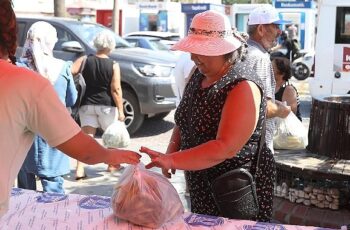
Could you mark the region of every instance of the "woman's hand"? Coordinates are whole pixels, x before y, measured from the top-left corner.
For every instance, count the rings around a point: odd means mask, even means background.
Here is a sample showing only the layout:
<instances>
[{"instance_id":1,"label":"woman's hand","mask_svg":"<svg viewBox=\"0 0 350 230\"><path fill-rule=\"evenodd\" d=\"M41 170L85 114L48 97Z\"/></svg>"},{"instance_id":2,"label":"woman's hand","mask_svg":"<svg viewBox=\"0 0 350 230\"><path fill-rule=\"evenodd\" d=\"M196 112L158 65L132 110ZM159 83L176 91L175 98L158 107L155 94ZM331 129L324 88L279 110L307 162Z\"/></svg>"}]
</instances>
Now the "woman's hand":
<instances>
[{"instance_id":1,"label":"woman's hand","mask_svg":"<svg viewBox=\"0 0 350 230\"><path fill-rule=\"evenodd\" d=\"M158 167L162 169L162 174L168 178L171 178L171 174L174 174L176 170L172 169L173 163L173 161L170 155L163 154L161 153L142 146L139 151L143 153L146 153L151 159L152 160L151 163L147 164L146 167L148 169L154 167ZM169 172L169 169L171 169L171 172Z\"/></svg>"},{"instance_id":2,"label":"woman's hand","mask_svg":"<svg viewBox=\"0 0 350 230\"><path fill-rule=\"evenodd\" d=\"M125 118L125 115L122 111L120 114L119 112L118 119L119 121L124 122Z\"/></svg>"},{"instance_id":3,"label":"woman's hand","mask_svg":"<svg viewBox=\"0 0 350 230\"><path fill-rule=\"evenodd\" d=\"M135 152L127 150L113 149L108 149L106 150L112 154L108 155L110 156L105 163L111 165L118 165L122 163L132 164L136 164L140 162L141 155Z\"/></svg>"}]
</instances>

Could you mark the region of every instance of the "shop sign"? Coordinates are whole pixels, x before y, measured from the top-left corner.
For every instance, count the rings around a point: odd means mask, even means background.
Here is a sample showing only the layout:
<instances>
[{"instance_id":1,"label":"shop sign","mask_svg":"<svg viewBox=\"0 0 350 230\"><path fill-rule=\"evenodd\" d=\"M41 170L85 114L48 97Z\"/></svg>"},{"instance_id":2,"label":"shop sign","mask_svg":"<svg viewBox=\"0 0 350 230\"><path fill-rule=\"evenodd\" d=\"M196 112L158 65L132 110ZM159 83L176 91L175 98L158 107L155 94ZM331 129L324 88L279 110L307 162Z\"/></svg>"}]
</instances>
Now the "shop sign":
<instances>
[{"instance_id":1,"label":"shop sign","mask_svg":"<svg viewBox=\"0 0 350 230\"><path fill-rule=\"evenodd\" d=\"M349 72L350 70L350 48L348 47L343 47L343 71Z\"/></svg>"},{"instance_id":2,"label":"shop sign","mask_svg":"<svg viewBox=\"0 0 350 230\"><path fill-rule=\"evenodd\" d=\"M166 5L161 2L140 2L136 4L140 10L166 10Z\"/></svg>"},{"instance_id":3,"label":"shop sign","mask_svg":"<svg viewBox=\"0 0 350 230\"><path fill-rule=\"evenodd\" d=\"M313 0L275 0L274 4L275 8L313 8Z\"/></svg>"},{"instance_id":4,"label":"shop sign","mask_svg":"<svg viewBox=\"0 0 350 230\"><path fill-rule=\"evenodd\" d=\"M208 4L181 4L182 9L180 10L183 12L187 13L191 13L202 12L210 9L210 5Z\"/></svg>"}]
</instances>

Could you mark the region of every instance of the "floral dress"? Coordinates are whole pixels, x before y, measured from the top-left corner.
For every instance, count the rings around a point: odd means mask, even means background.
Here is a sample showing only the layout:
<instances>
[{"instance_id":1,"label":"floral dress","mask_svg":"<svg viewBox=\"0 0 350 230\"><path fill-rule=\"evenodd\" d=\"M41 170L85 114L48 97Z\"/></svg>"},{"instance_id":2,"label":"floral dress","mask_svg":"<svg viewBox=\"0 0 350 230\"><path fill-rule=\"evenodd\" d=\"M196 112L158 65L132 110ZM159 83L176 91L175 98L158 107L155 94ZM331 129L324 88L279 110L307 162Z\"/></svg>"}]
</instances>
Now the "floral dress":
<instances>
[{"instance_id":1,"label":"floral dress","mask_svg":"<svg viewBox=\"0 0 350 230\"><path fill-rule=\"evenodd\" d=\"M204 77L197 69L193 74L185 89L183 97L175 113L175 121L180 130L181 142L180 149L183 150L194 147L207 142L216 138L222 111L228 93L243 80L248 80L254 82L261 89L263 89L262 83L254 72L248 69L244 71L244 75L231 68L227 74L211 86L204 88L201 87L201 83ZM211 182L217 177L230 170L249 164L251 173L255 175L256 163L256 154L265 117L266 100L264 96L260 108L259 118L256 129L251 137L244 147L236 156L208 169L193 171L186 171L185 173L190 193L191 211L197 213L216 216L221 216L211 193ZM272 153L264 146L260 159L256 180L259 205L259 214L257 219L261 221L269 221L271 217L272 213L273 183L275 178L275 164Z\"/></svg>"}]
</instances>

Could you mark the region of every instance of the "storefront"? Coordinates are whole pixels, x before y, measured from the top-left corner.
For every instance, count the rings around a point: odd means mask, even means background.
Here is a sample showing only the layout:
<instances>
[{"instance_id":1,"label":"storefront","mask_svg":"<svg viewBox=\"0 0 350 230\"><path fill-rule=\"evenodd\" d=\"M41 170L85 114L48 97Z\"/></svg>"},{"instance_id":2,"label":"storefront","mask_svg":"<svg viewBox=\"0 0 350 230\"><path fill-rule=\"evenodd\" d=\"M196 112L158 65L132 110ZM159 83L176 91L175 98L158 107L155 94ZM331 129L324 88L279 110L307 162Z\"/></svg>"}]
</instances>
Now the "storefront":
<instances>
[{"instance_id":1,"label":"storefront","mask_svg":"<svg viewBox=\"0 0 350 230\"><path fill-rule=\"evenodd\" d=\"M281 19L292 21L292 24L295 26L296 30L295 32L297 37L300 42L301 48L306 50L310 50L314 49L315 41L316 16L317 12L314 2L311 0L275 0L274 5L280 15ZM247 31L247 26L248 16L251 11L255 8L262 4L233 4L231 12L231 21L232 25L236 26L239 31ZM280 29L286 30L289 25L285 25Z\"/></svg>"},{"instance_id":2,"label":"storefront","mask_svg":"<svg viewBox=\"0 0 350 230\"><path fill-rule=\"evenodd\" d=\"M223 5L214 4L206 3L200 4L202 3L197 3L199 4L181 4L181 10L185 15L185 30L184 35L186 35L192 20L195 14L203 12L205 11L208 10L215 10L224 14L225 14L225 6Z\"/></svg>"},{"instance_id":3,"label":"storefront","mask_svg":"<svg viewBox=\"0 0 350 230\"><path fill-rule=\"evenodd\" d=\"M139 24L139 31L160 31L179 32L179 25L182 20L181 7L180 3L170 2L140 2L136 4L140 11Z\"/></svg>"},{"instance_id":4,"label":"storefront","mask_svg":"<svg viewBox=\"0 0 350 230\"><path fill-rule=\"evenodd\" d=\"M315 3L311 0L275 0L274 5L282 17L283 19L292 21L293 24L296 28L296 35L300 43L302 49L309 50L313 50L315 46L316 22L316 16L317 12Z\"/></svg>"}]
</instances>

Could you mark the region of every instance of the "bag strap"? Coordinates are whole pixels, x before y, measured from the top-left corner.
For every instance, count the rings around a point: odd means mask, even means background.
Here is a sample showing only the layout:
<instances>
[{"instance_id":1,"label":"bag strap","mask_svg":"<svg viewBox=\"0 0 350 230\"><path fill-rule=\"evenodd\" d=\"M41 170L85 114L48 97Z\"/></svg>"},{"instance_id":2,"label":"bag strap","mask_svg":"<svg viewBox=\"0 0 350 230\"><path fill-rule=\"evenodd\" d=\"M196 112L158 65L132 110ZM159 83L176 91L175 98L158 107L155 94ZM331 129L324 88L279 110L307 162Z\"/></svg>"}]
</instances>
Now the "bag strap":
<instances>
[{"instance_id":1,"label":"bag strap","mask_svg":"<svg viewBox=\"0 0 350 230\"><path fill-rule=\"evenodd\" d=\"M79 71L78 73L82 73L82 72L84 69L86 63L87 57L84 57L80 66Z\"/></svg>"},{"instance_id":2,"label":"bag strap","mask_svg":"<svg viewBox=\"0 0 350 230\"><path fill-rule=\"evenodd\" d=\"M260 160L262 149L265 143L266 126L266 110L265 112L265 116L263 121L261 134L258 146L258 150L256 154L257 154L257 159L256 170L254 174L254 179L256 179L256 175L258 171L259 167ZM267 106L266 109L267 111Z\"/></svg>"}]
</instances>

